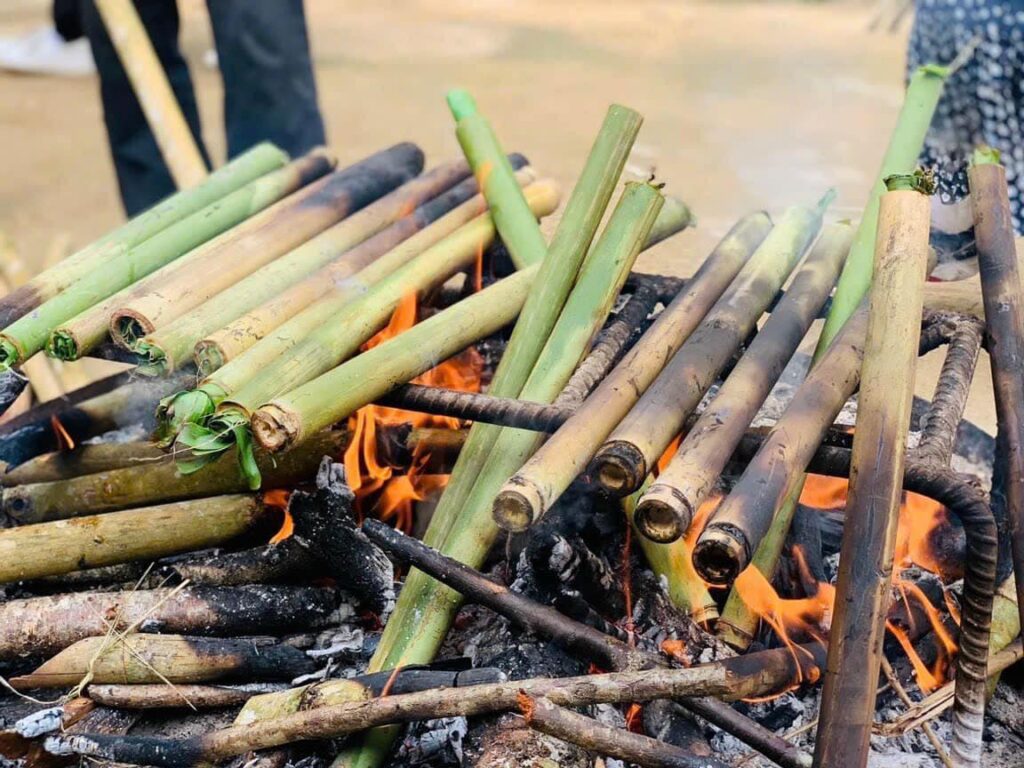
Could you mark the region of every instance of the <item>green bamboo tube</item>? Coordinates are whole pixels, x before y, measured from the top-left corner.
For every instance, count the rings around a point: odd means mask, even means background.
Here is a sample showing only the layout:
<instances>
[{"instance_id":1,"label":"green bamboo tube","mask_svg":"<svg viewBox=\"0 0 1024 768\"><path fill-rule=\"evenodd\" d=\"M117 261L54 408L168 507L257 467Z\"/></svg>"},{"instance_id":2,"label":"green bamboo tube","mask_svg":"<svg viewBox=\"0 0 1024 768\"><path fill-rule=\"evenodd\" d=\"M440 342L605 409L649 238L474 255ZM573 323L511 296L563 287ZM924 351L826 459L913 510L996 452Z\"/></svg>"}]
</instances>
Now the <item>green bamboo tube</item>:
<instances>
[{"instance_id":1,"label":"green bamboo tube","mask_svg":"<svg viewBox=\"0 0 1024 768\"><path fill-rule=\"evenodd\" d=\"M823 213L833 196L831 190L814 209L797 206L789 208L730 287L711 310L700 326L666 365L629 413L610 435L594 457L597 479L608 492L623 496L636 491L676 435L681 431L686 418L695 408L736 350L756 327L757 322L821 227Z\"/></svg>"},{"instance_id":2,"label":"green bamboo tube","mask_svg":"<svg viewBox=\"0 0 1024 768\"><path fill-rule=\"evenodd\" d=\"M157 446L149 442L133 442L129 443L106 443L78 445L73 451L60 451L40 455L4 472L0 478L0 484L8 487L22 484L55 481L102 471L136 465L149 465L163 461L171 461L170 457Z\"/></svg>"},{"instance_id":3,"label":"green bamboo tube","mask_svg":"<svg viewBox=\"0 0 1024 768\"><path fill-rule=\"evenodd\" d=\"M701 576L713 584L730 583L749 563L753 550L768 532L777 510L804 470L840 411L859 383L868 313L864 310L855 314L820 362L811 371L730 494L715 511L700 537L694 552L694 564Z\"/></svg>"},{"instance_id":4,"label":"green bamboo tube","mask_svg":"<svg viewBox=\"0 0 1024 768\"><path fill-rule=\"evenodd\" d=\"M271 367L297 345L331 321L331 327L338 327L331 319L350 303L364 299L383 281L429 252L433 254L427 261L453 254L456 248L478 248L493 235L494 229L488 214L482 213L463 224L467 211L460 208L402 243L353 274L362 257L353 253L354 263L347 260L331 267L329 292L275 329L240 355L207 376L195 390L174 395L162 404L158 412L158 439L166 444L172 441L185 424L206 422L221 402ZM527 197L539 205L551 196L553 188L549 182L539 182L527 190Z\"/></svg>"},{"instance_id":5,"label":"green bamboo tube","mask_svg":"<svg viewBox=\"0 0 1024 768\"><path fill-rule=\"evenodd\" d=\"M763 212L742 218L717 245L684 289L665 309L650 328L564 425L521 467L503 488L501 494L515 492L533 503L531 518L536 519L542 516L586 467L599 447L655 378L663 366L697 327L771 229L770 219Z\"/></svg>"},{"instance_id":6,"label":"green bamboo tube","mask_svg":"<svg viewBox=\"0 0 1024 768\"><path fill-rule=\"evenodd\" d=\"M649 184L630 184L580 273L579 278L519 395L532 402L551 402L558 396L604 321L636 257L645 242L662 202L660 194ZM543 437L526 430L502 428L445 540L438 545L445 554L473 567L479 567L500 531L493 519L494 497L505 481L533 452ZM444 638L461 598L454 592L418 570L412 570L402 590L403 611L412 611L417 621L391 620L370 668L386 668L398 658L401 665L426 663L432 660Z\"/></svg>"},{"instance_id":7,"label":"green bamboo tube","mask_svg":"<svg viewBox=\"0 0 1024 768\"><path fill-rule=\"evenodd\" d=\"M26 484L4 489L1 510L20 524L40 523L152 504L247 491L250 486L231 455L223 457L189 474L182 474L174 462L156 462L112 469L62 480ZM288 487L314 476L323 456L341 456L350 438L345 430L324 432L297 449L272 458L262 453L256 453L256 460L270 487Z\"/></svg>"},{"instance_id":8,"label":"green bamboo tube","mask_svg":"<svg viewBox=\"0 0 1024 768\"><path fill-rule=\"evenodd\" d=\"M645 537L658 542L673 541L687 532L698 508L710 495L744 433L801 342L831 292L849 250L854 228L848 223L837 223L827 228L794 278L783 299L775 308L709 405L688 433L668 465L638 503L635 523Z\"/></svg>"},{"instance_id":9,"label":"green bamboo tube","mask_svg":"<svg viewBox=\"0 0 1024 768\"><path fill-rule=\"evenodd\" d=\"M0 368L8 368L26 359L42 349L54 328L65 321L181 256L188 251L223 233L223 239L230 239L229 229L330 170L332 162L322 151L315 151L304 157L253 181L202 209L176 222L133 248L121 248L110 254L90 272L57 295L0 332Z\"/></svg>"},{"instance_id":10,"label":"green bamboo tube","mask_svg":"<svg viewBox=\"0 0 1024 768\"><path fill-rule=\"evenodd\" d=\"M0 327L5 327L82 278L91 274L109 259L124 250L133 248L180 220L206 207L264 175L282 167L289 161L287 155L269 143L262 143L244 153L211 174L199 186L177 192L54 266L37 275L10 294L0 299Z\"/></svg>"},{"instance_id":11,"label":"green bamboo tube","mask_svg":"<svg viewBox=\"0 0 1024 768\"><path fill-rule=\"evenodd\" d=\"M532 214L514 177L514 171L487 120L479 114L474 99L465 90L451 90L446 98L456 123L456 136L486 198L498 231L516 268L522 268L540 262L544 257L547 247L536 220Z\"/></svg>"},{"instance_id":12,"label":"green bamboo tube","mask_svg":"<svg viewBox=\"0 0 1024 768\"><path fill-rule=\"evenodd\" d=\"M353 358L345 363L262 407L253 415L252 428L259 445L269 452L276 453L303 443L322 429L345 418L392 389L429 370L437 364L510 323L519 313L530 287L538 276L538 267L518 272L438 313L401 334Z\"/></svg>"},{"instance_id":13,"label":"green bamboo tube","mask_svg":"<svg viewBox=\"0 0 1024 768\"><path fill-rule=\"evenodd\" d=\"M442 166L407 183L294 250L278 258L141 340L137 348L145 360L145 367L161 375L191 360L196 343L209 333L221 328L234 319L280 294L284 290L394 223L429 199L462 180L469 172L462 161Z\"/></svg>"},{"instance_id":14,"label":"green bamboo tube","mask_svg":"<svg viewBox=\"0 0 1024 768\"><path fill-rule=\"evenodd\" d=\"M229 495L185 501L70 520L14 527L0 531L0 584L63 574L77 570L140 560L152 560L176 553L201 549L224 543L248 530L268 513L259 500L251 495Z\"/></svg>"},{"instance_id":15,"label":"green bamboo tube","mask_svg":"<svg viewBox=\"0 0 1024 768\"><path fill-rule=\"evenodd\" d=\"M426 203L300 282L202 339L195 345L194 358L201 375L207 376L241 354L272 331L317 301L346 283L352 276L380 258L382 269L392 269L391 265L407 262L412 255L432 246L464 224L487 211L486 201L477 191L476 179L470 179ZM516 172L516 181L524 186L536 180L536 173L526 166Z\"/></svg>"},{"instance_id":16,"label":"green bamboo tube","mask_svg":"<svg viewBox=\"0 0 1024 768\"><path fill-rule=\"evenodd\" d=\"M899 511L903 490L903 472L914 385L927 264L930 214L929 188L895 188L890 178L879 205L873 284L871 289L851 462L849 490L836 589L838 597L829 635L829 647L815 749L815 766L829 766L844 763L866 765L868 755L890 598Z\"/></svg>"},{"instance_id":17,"label":"green bamboo tube","mask_svg":"<svg viewBox=\"0 0 1024 768\"><path fill-rule=\"evenodd\" d=\"M277 207L248 222L231 244L211 248L189 269L181 269L143 296L127 301L110 315L110 333L114 341L130 349L140 349L143 337L228 288L345 216L362 209L418 174L423 164L423 152L413 144L403 143L374 154L332 176L318 201L327 206L327 217L301 194L297 199L284 201ZM347 247L354 245L390 223L400 210L400 205L386 205L369 211L343 230L348 233ZM203 278L197 281L197 270Z\"/></svg>"}]
</instances>

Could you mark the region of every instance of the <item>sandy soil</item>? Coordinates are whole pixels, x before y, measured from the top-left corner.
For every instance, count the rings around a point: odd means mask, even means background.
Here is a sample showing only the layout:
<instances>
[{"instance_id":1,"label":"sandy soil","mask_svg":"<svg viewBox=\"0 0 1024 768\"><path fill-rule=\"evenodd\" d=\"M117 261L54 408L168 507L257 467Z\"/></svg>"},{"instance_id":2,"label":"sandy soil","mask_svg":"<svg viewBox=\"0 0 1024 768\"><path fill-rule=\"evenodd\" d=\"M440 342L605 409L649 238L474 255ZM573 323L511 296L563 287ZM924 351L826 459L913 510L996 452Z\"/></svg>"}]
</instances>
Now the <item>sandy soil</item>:
<instances>
[{"instance_id":1,"label":"sandy soil","mask_svg":"<svg viewBox=\"0 0 1024 768\"><path fill-rule=\"evenodd\" d=\"M331 144L345 162L394 141L412 139L435 161L458 152L442 94L453 85L469 87L494 123L505 146L525 152L536 166L570 187L608 103L616 100L640 110L647 118L629 168L639 176L652 171L695 210L700 226L643 256L640 268L686 275L737 217L758 207L776 213L791 204L813 202L831 185L839 192L831 217L856 217L877 166L901 100L905 35L868 32L869 5L840 3L688 2L660 0L307 0L321 99ZM38 261L58 232L81 244L116 224L122 216L103 130L96 81L0 75L0 146L4 146L4 173L0 178L0 228L14 237L28 258ZM201 0L181 0L186 17L182 41L195 73L207 143L217 158L223 154L219 75L200 63L212 41ZM30 29L46 17L44 0L6 0L0 10L0 36ZM993 423L987 363L982 363L968 416L988 429ZM939 367L935 354L922 367L918 390L927 397Z\"/></svg>"}]
</instances>

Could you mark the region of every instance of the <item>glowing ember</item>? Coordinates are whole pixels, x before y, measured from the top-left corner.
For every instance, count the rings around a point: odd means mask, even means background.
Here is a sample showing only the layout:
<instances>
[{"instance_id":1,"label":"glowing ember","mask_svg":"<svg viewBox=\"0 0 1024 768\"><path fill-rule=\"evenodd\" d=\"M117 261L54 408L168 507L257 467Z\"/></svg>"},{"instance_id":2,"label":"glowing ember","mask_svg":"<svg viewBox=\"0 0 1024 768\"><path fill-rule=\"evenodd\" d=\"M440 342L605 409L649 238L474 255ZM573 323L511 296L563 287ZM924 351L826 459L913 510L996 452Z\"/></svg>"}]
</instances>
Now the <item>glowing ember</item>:
<instances>
[{"instance_id":1,"label":"glowing ember","mask_svg":"<svg viewBox=\"0 0 1024 768\"><path fill-rule=\"evenodd\" d=\"M56 415L52 415L50 419L51 426L55 433L57 440L59 451L71 451L75 449L76 445L73 439Z\"/></svg>"}]
</instances>

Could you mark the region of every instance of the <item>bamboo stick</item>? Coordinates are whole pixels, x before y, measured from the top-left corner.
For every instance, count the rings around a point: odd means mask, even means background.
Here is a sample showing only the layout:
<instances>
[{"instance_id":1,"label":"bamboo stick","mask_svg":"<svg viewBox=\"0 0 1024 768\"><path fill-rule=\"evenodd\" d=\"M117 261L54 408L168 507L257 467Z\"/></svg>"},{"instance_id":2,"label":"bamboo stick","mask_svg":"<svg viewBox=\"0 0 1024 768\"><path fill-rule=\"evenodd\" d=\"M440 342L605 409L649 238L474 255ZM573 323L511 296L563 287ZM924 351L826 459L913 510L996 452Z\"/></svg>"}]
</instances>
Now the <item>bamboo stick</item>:
<instances>
[{"instance_id":1,"label":"bamboo stick","mask_svg":"<svg viewBox=\"0 0 1024 768\"><path fill-rule=\"evenodd\" d=\"M230 240L232 235L227 230L327 172L332 161L319 150L254 181L172 224L133 248L117 248L88 273L28 314L5 328L0 336L0 366L9 367L26 359L43 348L53 330L60 324L218 235L225 233L219 241Z\"/></svg>"},{"instance_id":2,"label":"bamboo stick","mask_svg":"<svg viewBox=\"0 0 1024 768\"><path fill-rule=\"evenodd\" d=\"M240 706L252 698L280 687L281 683L256 683L239 685L180 684L172 686L162 684L90 684L85 691L87 697L98 705L120 709L137 710L170 709L186 708L198 710Z\"/></svg>"},{"instance_id":3,"label":"bamboo stick","mask_svg":"<svg viewBox=\"0 0 1024 768\"><path fill-rule=\"evenodd\" d=\"M785 297L776 307L708 407L690 430L668 465L640 500L636 512L636 523L643 536L658 542L671 542L687 532L698 508L709 496L739 441L830 294L850 246L854 228L845 222L827 228L788 288Z\"/></svg>"},{"instance_id":4,"label":"bamboo stick","mask_svg":"<svg viewBox=\"0 0 1024 768\"><path fill-rule=\"evenodd\" d=\"M447 101L456 123L456 136L471 167L491 211L496 228L516 268L520 269L542 261L547 249L547 245L515 179L513 169L501 147L488 121L479 114L475 101L467 91L457 89L448 92Z\"/></svg>"},{"instance_id":5,"label":"bamboo stick","mask_svg":"<svg viewBox=\"0 0 1024 768\"><path fill-rule=\"evenodd\" d=\"M108 512L155 503L175 501L247 491L249 487L247 479L229 455L184 475L175 462L145 463L57 481L27 484L5 489L0 509L12 519L22 524L39 523ZM349 434L344 430L323 433L298 449L273 458L263 453L257 455L256 460L270 487L289 487L314 475L323 455L340 456L348 442Z\"/></svg>"},{"instance_id":6,"label":"bamboo stick","mask_svg":"<svg viewBox=\"0 0 1024 768\"><path fill-rule=\"evenodd\" d=\"M260 177L284 166L288 160L287 155L269 143L261 143L215 171L199 186L177 192L51 268L46 269L11 294L0 299L0 327L5 327L98 268L116 253L133 248L184 218L203 209Z\"/></svg>"},{"instance_id":7,"label":"bamboo stick","mask_svg":"<svg viewBox=\"0 0 1024 768\"><path fill-rule=\"evenodd\" d=\"M0 485L11 486L33 483L59 481L78 476L141 464L150 465L164 461L171 461L172 457L150 442L132 442L128 443L105 443L81 445L70 451L60 451L43 454L4 472L0 477Z\"/></svg>"},{"instance_id":8,"label":"bamboo stick","mask_svg":"<svg viewBox=\"0 0 1024 768\"><path fill-rule=\"evenodd\" d=\"M629 413L610 435L594 457L593 465L599 482L608 492L623 496L638 490L658 459L681 430L686 417L691 413L735 351L755 328L758 320L819 230L824 212L834 195L830 190L814 210L796 206L790 208L694 333L666 365Z\"/></svg>"},{"instance_id":9,"label":"bamboo stick","mask_svg":"<svg viewBox=\"0 0 1024 768\"><path fill-rule=\"evenodd\" d=\"M870 296L846 516L837 584L837 598L831 627L829 649L815 749L815 766L866 766L891 592L891 581L907 435L909 427L927 265L931 186L904 186L904 177L890 177L879 207L873 284Z\"/></svg>"},{"instance_id":10,"label":"bamboo stick","mask_svg":"<svg viewBox=\"0 0 1024 768\"><path fill-rule=\"evenodd\" d=\"M537 274L537 268L528 268L509 277L429 318L401 334L359 355L287 394L259 408L253 415L252 426L256 441L267 451L276 453L301 444L325 427L341 420L398 385L416 377L475 342L502 328L516 317Z\"/></svg>"},{"instance_id":11,"label":"bamboo stick","mask_svg":"<svg viewBox=\"0 0 1024 768\"><path fill-rule=\"evenodd\" d=\"M163 279L147 293L124 301L110 316L110 333L114 341L130 349L140 349L141 341L146 335L206 301L350 214L361 212L341 226L346 237L342 247L350 247L383 228L401 212L404 201L391 198L382 206L364 208L420 173L423 163L423 152L413 144L403 143L374 154L320 182L311 191L303 190L240 227L229 246L208 249L200 258ZM316 246L302 249L305 256L321 254ZM201 271L203 279L197 280L197 271Z\"/></svg>"},{"instance_id":12,"label":"bamboo stick","mask_svg":"<svg viewBox=\"0 0 1024 768\"><path fill-rule=\"evenodd\" d=\"M1024 421L1020 413L1024 397L1024 296L1015 247L1005 174L997 156L979 150L968 172L977 241L981 283L986 315L986 326L998 421L995 478L993 484L993 505L1002 504L1009 522L1012 551L1015 567L1018 608L1024 623Z\"/></svg>"},{"instance_id":13,"label":"bamboo stick","mask_svg":"<svg viewBox=\"0 0 1024 768\"><path fill-rule=\"evenodd\" d=\"M224 543L246 531L268 514L258 498L246 495L231 495L198 499L69 520L15 527L0 531L0 583L5 583L66 573L79 569L160 557Z\"/></svg>"},{"instance_id":14,"label":"bamboo stick","mask_svg":"<svg viewBox=\"0 0 1024 768\"><path fill-rule=\"evenodd\" d=\"M494 228L488 213L482 213L459 227L465 213L461 207L353 274L349 270L357 265L341 264L331 278L337 281L326 295L290 319L232 361L207 377L195 391L175 396L161 407L159 436L164 443L173 440L185 424L205 422L226 398L234 397L254 379L265 377L284 359L293 360L297 346L313 338L326 345L309 364L322 363L324 358L336 361L338 356L345 354L345 343L358 338L357 347L367 339L367 326L374 332L385 323L398 302L425 281L444 279L477 255L494 236ZM542 181L531 185L526 195L538 212L550 211L557 203L557 190L552 183ZM354 304L367 309L368 315L357 316L357 327L350 333L336 318L344 311L351 317ZM257 394L249 406L254 408L273 395Z\"/></svg>"},{"instance_id":15,"label":"bamboo stick","mask_svg":"<svg viewBox=\"0 0 1024 768\"><path fill-rule=\"evenodd\" d=\"M867 323L867 311L861 311L853 316L833 345L797 390L791 402L731 492L713 514L699 539L694 552L694 564L701 576L713 584L730 583L749 564L752 553L772 525L773 515L802 473L841 409L858 385ZM788 532L788 522L779 529Z\"/></svg>"},{"instance_id":16,"label":"bamboo stick","mask_svg":"<svg viewBox=\"0 0 1024 768\"><path fill-rule=\"evenodd\" d=\"M99 684L112 683L122 684L197 683L226 680L287 680L314 671L317 663L294 647L273 642L174 635L129 634L117 637L101 636L82 639L60 652L29 674L11 678L11 686L18 690L74 686L85 680Z\"/></svg>"},{"instance_id":17,"label":"bamboo stick","mask_svg":"<svg viewBox=\"0 0 1024 768\"><path fill-rule=\"evenodd\" d=\"M130 0L97 0L96 5L116 51L176 186L180 188L195 187L207 177L207 167L138 13Z\"/></svg>"},{"instance_id":18,"label":"bamboo stick","mask_svg":"<svg viewBox=\"0 0 1024 768\"><path fill-rule=\"evenodd\" d=\"M212 297L206 302L155 331L139 342L138 349L145 356L147 368L162 373L191 360L196 343L209 333L221 328L241 315L278 296L281 292L332 261L340 254L353 248L414 211L418 206L464 179L468 171L462 161L441 166L405 184L311 241L275 260ZM329 242L317 242L329 234Z\"/></svg>"},{"instance_id":19,"label":"bamboo stick","mask_svg":"<svg viewBox=\"0 0 1024 768\"><path fill-rule=\"evenodd\" d=\"M379 259L382 270L404 256L406 261L413 254L426 249L488 209L486 201L478 192L476 179L467 179L450 190L426 202L411 213L342 255L312 275L197 342L193 355L202 376L208 376L296 315L334 290L341 289L352 276ZM525 157L512 156L517 182L525 186L537 179L534 171L525 166Z\"/></svg>"},{"instance_id":20,"label":"bamboo stick","mask_svg":"<svg viewBox=\"0 0 1024 768\"><path fill-rule=\"evenodd\" d=\"M305 587L256 585L230 587L190 586L184 589L161 588L111 592L78 592L8 601L0 605L0 660L12 660L20 657L52 654L84 638L105 633L111 624L122 629L145 622L144 632L228 636L298 630L322 625L336 606L336 596L333 590Z\"/></svg>"}]
</instances>

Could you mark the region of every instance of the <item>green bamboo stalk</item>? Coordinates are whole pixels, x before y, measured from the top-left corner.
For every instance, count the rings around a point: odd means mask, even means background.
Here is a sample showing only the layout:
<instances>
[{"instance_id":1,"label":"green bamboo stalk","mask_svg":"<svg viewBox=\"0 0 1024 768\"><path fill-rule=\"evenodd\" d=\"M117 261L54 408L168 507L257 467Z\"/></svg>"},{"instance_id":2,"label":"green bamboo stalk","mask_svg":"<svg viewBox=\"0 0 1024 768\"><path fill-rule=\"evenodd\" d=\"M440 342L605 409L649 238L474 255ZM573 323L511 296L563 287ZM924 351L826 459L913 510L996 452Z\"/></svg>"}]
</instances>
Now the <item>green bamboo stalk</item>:
<instances>
[{"instance_id":1,"label":"green bamboo stalk","mask_svg":"<svg viewBox=\"0 0 1024 768\"><path fill-rule=\"evenodd\" d=\"M203 209L260 177L285 165L288 161L287 155L269 143L261 143L215 171L199 186L177 192L57 264L34 277L25 284L0 299L0 327L5 327L79 280L89 275L124 250L133 248L179 221Z\"/></svg>"},{"instance_id":2,"label":"green bamboo stalk","mask_svg":"<svg viewBox=\"0 0 1024 768\"><path fill-rule=\"evenodd\" d=\"M4 329L0 336L0 369L8 369L43 349L51 333L58 325L227 230L330 170L333 161L321 151L315 151L283 168L261 177L206 207L176 222L134 248L121 249L104 260L102 264L56 296Z\"/></svg>"},{"instance_id":3,"label":"green bamboo stalk","mask_svg":"<svg viewBox=\"0 0 1024 768\"><path fill-rule=\"evenodd\" d=\"M469 171L463 160L446 164L410 181L291 251L283 255L141 340L137 348L144 360L143 372L165 375L191 359L195 344L205 336L272 298L310 274L413 211L420 205L465 178Z\"/></svg>"},{"instance_id":4,"label":"green bamboo stalk","mask_svg":"<svg viewBox=\"0 0 1024 768\"><path fill-rule=\"evenodd\" d=\"M498 231L516 268L522 268L540 262L544 257L547 247L536 220L532 214L514 177L514 171L490 124L479 112L472 96L464 90L457 89L448 92L447 100L456 123L456 136L486 198Z\"/></svg>"},{"instance_id":5,"label":"green bamboo stalk","mask_svg":"<svg viewBox=\"0 0 1024 768\"><path fill-rule=\"evenodd\" d=\"M162 402L157 413L157 439L164 445L170 444L186 424L203 424L214 412L219 404L327 322L347 305L372 291L376 285L429 250L448 248L462 242L461 230L466 227L482 227L477 237L486 238L494 227L472 223L481 216L490 222L489 215L479 210L479 200L474 198L369 263L364 263L362 249L354 249L318 274L328 284L325 294L228 362L209 373L197 389L174 394ZM517 175L523 183L533 178L532 171L523 168ZM542 186L528 195L541 195Z\"/></svg>"}]
</instances>

